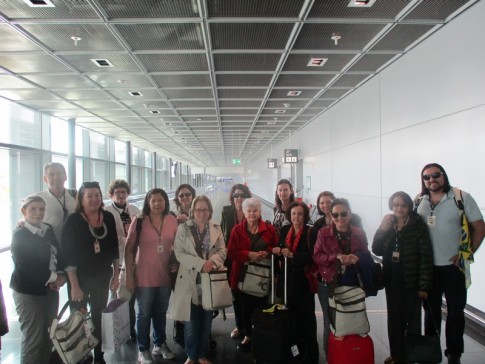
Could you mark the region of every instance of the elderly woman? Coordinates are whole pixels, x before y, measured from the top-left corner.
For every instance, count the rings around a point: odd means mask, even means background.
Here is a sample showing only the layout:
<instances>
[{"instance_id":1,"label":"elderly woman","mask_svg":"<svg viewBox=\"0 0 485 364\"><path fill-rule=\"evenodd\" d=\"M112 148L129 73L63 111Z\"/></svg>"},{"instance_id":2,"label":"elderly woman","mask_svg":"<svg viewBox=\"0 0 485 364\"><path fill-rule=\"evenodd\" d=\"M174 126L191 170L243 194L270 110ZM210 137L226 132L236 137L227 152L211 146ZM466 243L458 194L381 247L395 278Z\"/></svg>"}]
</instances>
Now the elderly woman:
<instances>
[{"instance_id":1,"label":"elderly woman","mask_svg":"<svg viewBox=\"0 0 485 364\"><path fill-rule=\"evenodd\" d=\"M325 317L329 317L328 303L329 289L339 284L339 276L341 271L341 267L346 267L355 264L359 261L358 255L364 254L370 256L366 235L362 229L350 224L351 218L351 212L349 202L345 199L333 199L331 205L332 224L321 229L318 234L314 249L313 259L317 265L323 286L319 286L319 297ZM329 320L325 320L324 325L324 352L327 353L330 325Z\"/></svg>"},{"instance_id":2,"label":"elderly woman","mask_svg":"<svg viewBox=\"0 0 485 364\"><path fill-rule=\"evenodd\" d=\"M248 187L242 184L236 184L230 189L229 197L230 205L224 206L222 211L221 224L221 229L222 229L226 244L228 246L231 233L234 227L244 219L243 207L242 206L245 199L250 198L251 194ZM231 332L230 337L234 339L240 338L243 334L243 330L241 302L241 296L238 289L233 289L233 293L234 301L233 300L236 328ZM225 263L228 268L228 274L230 278L232 267L232 261L229 256Z\"/></svg>"},{"instance_id":3,"label":"elderly woman","mask_svg":"<svg viewBox=\"0 0 485 364\"><path fill-rule=\"evenodd\" d=\"M382 257L387 306L388 324L388 336L391 356L385 360L385 364L398 363L407 363L405 352L405 338L406 330L410 333L419 335L421 331L421 299L426 299L432 284L433 264L433 252L427 226L420 216L413 211L413 202L410 196L404 192L400 191L393 194L389 200L389 209L394 213L384 216L381 224L374 237L372 248L373 253Z\"/></svg>"},{"instance_id":4,"label":"elderly woman","mask_svg":"<svg viewBox=\"0 0 485 364\"><path fill-rule=\"evenodd\" d=\"M174 200L176 207L175 211L171 212L177 219L177 221L179 224L187 222L189 218L190 214L190 210L193 200L196 196L196 191L191 185L187 184L180 184L176 190L174 196Z\"/></svg>"},{"instance_id":5,"label":"elderly woman","mask_svg":"<svg viewBox=\"0 0 485 364\"><path fill-rule=\"evenodd\" d=\"M11 277L10 286L13 290L13 297L18 315L22 335L21 348L21 363L25 364L36 363L48 363L51 352L52 343L49 337L48 329L57 313L59 301L58 290L66 281L59 257L60 249L51 226L42 222L45 212L45 201L39 196L29 196L22 203L21 212L24 217L24 223L15 229L12 236L11 252L14 265L14 269Z\"/></svg>"},{"instance_id":6,"label":"elderly woman","mask_svg":"<svg viewBox=\"0 0 485 364\"><path fill-rule=\"evenodd\" d=\"M273 224L278 234L282 226L289 225L290 221L286 217L286 211L288 207L291 203L295 201L295 196L294 192L293 187L290 181L286 179L282 179L277 183L277 187L275 193L275 200L274 215Z\"/></svg>"},{"instance_id":7,"label":"elderly woman","mask_svg":"<svg viewBox=\"0 0 485 364\"><path fill-rule=\"evenodd\" d=\"M150 327L153 322L153 346L152 355L161 356L165 359L172 359L176 357L166 345L166 315L168 308L171 291L169 260L173 248L174 240L178 225L175 217L169 214L169 200L165 190L158 188L154 188L147 193L142 210L143 217L134 220L130 227L125 252L126 270L126 285L130 292L134 290L138 306L137 325L137 337L140 363L153 363L150 353ZM136 273L133 271L136 264Z\"/></svg>"},{"instance_id":8,"label":"elderly woman","mask_svg":"<svg viewBox=\"0 0 485 364\"><path fill-rule=\"evenodd\" d=\"M311 364L318 363L318 345L316 337L317 326L315 312L315 302L313 290L308 273L313 265L312 254L312 250L308 240L309 228L307 224L309 220L309 208L302 202L292 202L286 210L286 219L292 223L282 227L280 232L279 241L279 247L273 248L273 254L287 257L288 304L289 309L295 314L294 320L296 324L296 336L298 339L298 346L302 359L302 363ZM278 295L282 297L284 280L280 277L278 281Z\"/></svg>"},{"instance_id":9,"label":"elderly woman","mask_svg":"<svg viewBox=\"0 0 485 364\"><path fill-rule=\"evenodd\" d=\"M173 320L185 321L184 333L185 339L185 347L188 357L185 364L207 364L211 363L206 357L212 322L212 310L204 310L201 303L200 273L206 273L214 269L222 268L226 257L226 250L223 235L219 225L211 220L213 209L209 198L205 196L198 196L192 201L191 218L186 223L179 225L175 239L174 250L176 257L180 264L177 280L174 293L172 316Z\"/></svg>"},{"instance_id":10,"label":"elderly woman","mask_svg":"<svg viewBox=\"0 0 485 364\"><path fill-rule=\"evenodd\" d=\"M91 309L91 314L94 326L93 335L100 340L94 351L94 363L105 363L101 346L101 314L107 303L109 290L117 291L119 283L119 258L118 241L114 217L110 212L103 210L103 203L101 190L98 182L84 182L78 190L76 212L68 216L62 230L62 246L65 257L66 270L69 282L68 291L72 302L71 308L86 308L89 301Z\"/></svg>"},{"instance_id":11,"label":"elderly woman","mask_svg":"<svg viewBox=\"0 0 485 364\"><path fill-rule=\"evenodd\" d=\"M261 202L255 198L248 198L241 203L245 218L237 225L232 230L228 244L228 256L233 262L230 278L230 284L235 296L242 304L241 308L242 314L242 323L244 331L244 338L238 346L238 350L247 351L250 349L252 328L251 317L256 307L265 305L268 297L258 297L239 291L238 284L242 269L245 263L250 261L255 262L267 259L272 249L277 243L277 238L276 233L272 225L263 221L261 217Z\"/></svg>"}]
</instances>

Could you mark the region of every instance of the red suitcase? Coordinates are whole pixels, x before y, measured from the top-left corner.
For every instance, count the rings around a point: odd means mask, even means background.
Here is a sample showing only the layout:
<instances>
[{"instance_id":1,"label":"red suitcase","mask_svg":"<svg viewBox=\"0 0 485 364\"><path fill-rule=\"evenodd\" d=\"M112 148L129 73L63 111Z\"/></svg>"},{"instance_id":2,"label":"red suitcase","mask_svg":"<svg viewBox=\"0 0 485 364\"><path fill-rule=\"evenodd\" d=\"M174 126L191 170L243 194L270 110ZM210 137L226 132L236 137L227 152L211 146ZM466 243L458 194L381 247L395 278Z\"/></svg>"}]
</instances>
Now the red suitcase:
<instances>
[{"instance_id":1,"label":"red suitcase","mask_svg":"<svg viewBox=\"0 0 485 364\"><path fill-rule=\"evenodd\" d=\"M328 356L327 360L328 364L374 364L374 347L372 339L369 335L349 335L341 337L335 337L331 331L330 333L328 347Z\"/></svg>"}]
</instances>

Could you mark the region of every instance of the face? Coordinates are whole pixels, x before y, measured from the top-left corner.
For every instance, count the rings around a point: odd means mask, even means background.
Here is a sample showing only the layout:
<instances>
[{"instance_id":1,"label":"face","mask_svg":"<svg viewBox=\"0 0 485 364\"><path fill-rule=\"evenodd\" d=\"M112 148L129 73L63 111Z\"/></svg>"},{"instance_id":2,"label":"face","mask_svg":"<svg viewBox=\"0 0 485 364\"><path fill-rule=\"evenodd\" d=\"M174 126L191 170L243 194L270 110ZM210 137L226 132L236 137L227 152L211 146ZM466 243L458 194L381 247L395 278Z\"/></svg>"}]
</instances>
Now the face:
<instances>
[{"instance_id":1,"label":"face","mask_svg":"<svg viewBox=\"0 0 485 364\"><path fill-rule=\"evenodd\" d=\"M44 177L44 180L48 187L52 189L62 189L64 186L65 181L67 180L67 176L66 175L62 169L57 167L52 167L48 168Z\"/></svg>"},{"instance_id":2,"label":"face","mask_svg":"<svg viewBox=\"0 0 485 364\"><path fill-rule=\"evenodd\" d=\"M247 208L244 213L246 220L251 224L258 222L261 217L261 211L257 208L251 206Z\"/></svg>"},{"instance_id":3,"label":"face","mask_svg":"<svg viewBox=\"0 0 485 364\"><path fill-rule=\"evenodd\" d=\"M127 191L126 189L122 187L118 187L113 191L113 195L111 197L112 201L114 201L117 205L121 206L125 206L128 195Z\"/></svg>"},{"instance_id":4,"label":"face","mask_svg":"<svg viewBox=\"0 0 485 364\"><path fill-rule=\"evenodd\" d=\"M277 194L281 201L286 202L284 201L289 201L290 197L293 192L293 191L288 184L282 184L277 186Z\"/></svg>"},{"instance_id":5,"label":"face","mask_svg":"<svg viewBox=\"0 0 485 364\"><path fill-rule=\"evenodd\" d=\"M434 192L439 192L443 190L445 181L443 174L442 174L440 169L436 167L432 167L425 169L423 172L422 177L427 176L431 178L428 180L423 179L425 187L429 189L429 191ZM436 177L431 175L436 175L440 175Z\"/></svg>"},{"instance_id":6,"label":"face","mask_svg":"<svg viewBox=\"0 0 485 364\"><path fill-rule=\"evenodd\" d=\"M297 207L293 207L291 211L291 221L292 225L301 227L302 226L304 225L304 212L303 207L299 206L295 206Z\"/></svg>"},{"instance_id":7,"label":"face","mask_svg":"<svg viewBox=\"0 0 485 364\"><path fill-rule=\"evenodd\" d=\"M38 201L34 201L29 204L25 207L21 209L21 211L26 221L31 224L38 227L43 220L45 213L45 203Z\"/></svg>"},{"instance_id":8,"label":"face","mask_svg":"<svg viewBox=\"0 0 485 364\"><path fill-rule=\"evenodd\" d=\"M94 187L92 188L85 188L82 200L82 203L84 211L89 212L98 211L101 206L102 200L102 196L99 189Z\"/></svg>"},{"instance_id":9,"label":"face","mask_svg":"<svg viewBox=\"0 0 485 364\"><path fill-rule=\"evenodd\" d=\"M319 203L318 205L320 210L323 211L324 214L328 215L331 211L331 202L332 200L330 196L322 196L319 201Z\"/></svg>"},{"instance_id":10,"label":"face","mask_svg":"<svg viewBox=\"0 0 485 364\"><path fill-rule=\"evenodd\" d=\"M193 198L192 194L190 190L186 188L182 188L179 192L178 197L178 199L180 203L183 207L190 208Z\"/></svg>"},{"instance_id":11,"label":"face","mask_svg":"<svg viewBox=\"0 0 485 364\"><path fill-rule=\"evenodd\" d=\"M245 196L244 192L240 189L236 189L233 194L234 204L237 210L238 209L242 209L242 204L245 199L246 198L242 196Z\"/></svg>"},{"instance_id":12,"label":"face","mask_svg":"<svg viewBox=\"0 0 485 364\"><path fill-rule=\"evenodd\" d=\"M349 226L350 220L350 212L345 205L337 205L333 207L332 212L332 221L335 223L337 230L342 231L347 231ZM342 216L342 214L344 215L346 216Z\"/></svg>"},{"instance_id":13,"label":"face","mask_svg":"<svg viewBox=\"0 0 485 364\"><path fill-rule=\"evenodd\" d=\"M152 195L151 194L149 202L150 210L151 213L161 215L163 212L165 208L165 201L162 195L158 193L156 193Z\"/></svg>"},{"instance_id":14,"label":"face","mask_svg":"<svg viewBox=\"0 0 485 364\"><path fill-rule=\"evenodd\" d=\"M405 203L403 199L399 196L397 196L393 199L392 204L392 210L394 215L398 218L405 218L408 216L409 212L409 208Z\"/></svg>"},{"instance_id":15,"label":"face","mask_svg":"<svg viewBox=\"0 0 485 364\"><path fill-rule=\"evenodd\" d=\"M210 212L208 204L204 201L200 200L202 201L199 201L195 204L193 212L194 220L196 224L201 225L206 224L209 220Z\"/></svg>"}]
</instances>

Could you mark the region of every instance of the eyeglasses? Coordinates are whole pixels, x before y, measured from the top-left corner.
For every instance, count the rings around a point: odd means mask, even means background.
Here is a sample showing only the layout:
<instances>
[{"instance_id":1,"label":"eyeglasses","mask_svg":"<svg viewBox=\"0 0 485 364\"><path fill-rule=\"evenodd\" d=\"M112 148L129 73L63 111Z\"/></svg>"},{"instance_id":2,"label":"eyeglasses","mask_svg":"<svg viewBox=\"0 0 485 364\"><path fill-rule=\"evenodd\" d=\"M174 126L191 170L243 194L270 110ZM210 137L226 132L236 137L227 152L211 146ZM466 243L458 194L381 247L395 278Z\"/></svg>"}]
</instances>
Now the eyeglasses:
<instances>
[{"instance_id":1,"label":"eyeglasses","mask_svg":"<svg viewBox=\"0 0 485 364\"><path fill-rule=\"evenodd\" d=\"M123 196L128 194L127 191L114 191L114 195L119 196Z\"/></svg>"},{"instance_id":2,"label":"eyeglasses","mask_svg":"<svg viewBox=\"0 0 485 364\"><path fill-rule=\"evenodd\" d=\"M194 212L199 213L205 213L209 212L209 209L194 209Z\"/></svg>"},{"instance_id":3,"label":"eyeglasses","mask_svg":"<svg viewBox=\"0 0 485 364\"><path fill-rule=\"evenodd\" d=\"M429 181L431 178L436 179L437 179L443 175L443 172L433 172L435 173L426 174L422 176L425 181Z\"/></svg>"},{"instance_id":4,"label":"eyeglasses","mask_svg":"<svg viewBox=\"0 0 485 364\"><path fill-rule=\"evenodd\" d=\"M177 196L180 198L185 198L190 197L193 195L190 193L182 193Z\"/></svg>"},{"instance_id":5,"label":"eyeglasses","mask_svg":"<svg viewBox=\"0 0 485 364\"><path fill-rule=\"evenodd\" d=\"M339 213L337 212L332 212L331 215L334 219L338 219L339 216L343 218L347 217L349 213L349 211L343 211Z\"/></svg>"},{"instance_id":6,"label":"eyeglasses","mask_svg":"<svg viewBox=\"0 0 485 364\"><path fill-rule=\"evenodd\" d=\"M245 198L247 197L246 194L235 193L231 196L236 199L237 198Z\"/></svg>"},{"instance_id":7,"label":"eyeglasses","mask_svg":"<svg viewBox=\"0 0 485 364\"><path fill-rule=\"evenodd\" d=\"M93 182L84 182L81 184L81 188L83 189L88 188L100 188L99 182L95 181L91 181Z\"/></svg>"},{"instance_id":8,"label":"eyeglasses","mask_svg":"<svg viewBox=\"0 0 485 364\"><path fill-rule=\"evenodd\" d=\"M394 208L406 208L409 206L406 204L393 203L392 206Z\"/></svg>"}]
</instances>

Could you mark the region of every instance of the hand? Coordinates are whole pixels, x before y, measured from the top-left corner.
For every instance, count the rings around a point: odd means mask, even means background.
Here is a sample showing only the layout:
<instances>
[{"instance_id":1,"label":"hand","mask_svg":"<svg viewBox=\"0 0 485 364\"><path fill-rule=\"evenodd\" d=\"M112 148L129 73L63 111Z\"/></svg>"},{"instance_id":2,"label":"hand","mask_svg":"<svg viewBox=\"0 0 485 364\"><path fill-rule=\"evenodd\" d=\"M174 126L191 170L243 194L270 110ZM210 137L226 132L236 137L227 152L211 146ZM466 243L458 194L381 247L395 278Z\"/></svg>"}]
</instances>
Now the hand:
<instances>
[{"instance_id":1,"label":"hand","mask_svg":"<svg viewBox=\"0 0 485 364\"><path fill-rule=\"evenodd\" d=\"M428 298L428 293L424 291L418 291L418 296L420 299L424 299L424 300Z\"/></svg>"},{"instance_id":2,"label":"hand","mask_svg":"<svg viewBox=\"0 0 485 364\"><path fill-rule=\"evenodd\" d=\"M392 228L393 225L395 220L395 216L392 214L387 214L389 215L385 215L382 221L380 226L380 230L385 231L387 231Z\"/></svg>"},{"instance_id":3,"label":"hand","mask_svg":"<svg viewBox=\"0 0 485 364\"><path fill-rule=\"evenodd\" d=\"M118 290L119 286L119 275L115 275L111 278L110 283L110 289L112 292L116 292Z\"/></svg>"},{"instance_id":4,"label":"hand","mask_svg":"<svg viewBox=\"0 0 485 364\"><path fill-rule=\"evenodd\" d=\"M459 255L457 254L450 258L450 260L454 265L459 266Z\"/></svg>"},{"instance_id":5,"label":"hand","mask_svg":"<svg viewBox=\"0 0 485 364\"><path fill-rule=\"evenodd\" d=\"M294 255L293 254L288 248L285 248L281 249L281 253L284 257L291 258L289 259L293 258Z\"/></svg>"},{"instance_id":6,"label":"hand","mask_svg":"<svg viewBox=\"0 0 485 364\"><path fill-rule=\"evenodd\" d=\"M83 300L84 296L84 294L82 290L79 286L76 287L72 286L71 289L71 300L74 302L80 302Z\"/></svg>"},{"instance_id":7,"label":"hand","mask_svg":"<svg viewBox=\"0 0 485 364\"><path fill-rule=\"evenodd\" d=\"M126 277L126 288L132 293L133 293L136 286L134 277L127 274Z\"/></svg>"},{"instance_id":8,"label":"hand","mask_svg":"<svg viewBox=\"0 0 485 364\"><path fill-rule=\"evenodd\" d=\"M256 261L258 258L258 252L250 251L248 254L248 260L251 261Z\"/></svg>"},{"instance_id":9,"label":"hand","mask_svg":"<svg viewBox=\"0 0 485 364\"><path fill-rule=\"evenodd\" d=\"M65 275L61 274L58 274L55 282L54 283L58 289L63 286L66 282L66 278Z\"/></svg>"},{"instance_id":10,"label":"hand","mask_svg":"<svg viewBox=\"0 0 485 364\"><path fill-rule=\"evenodd\" d=\"M170 265L169 268L170 273L175 273L177 272L179 267L179 263L174 263Z\"/></svg>"},{"instance_id":11,"label":"hand","mask_svg":"<svg viewBox=\"0 0 485 364\"><path fill-rule=\"evenodd\" d=\"M272 249L272 253L275 255L278 255L278 257L281 253L281 248L279 247L275 247Z\"/></svg>"},{"instance_id":12,"label":"hand","mask_svg":"<svg viewBox=\"0 0 485 364\"><path fill-rule=\"evenodd\" d=\"M215 267L213 263L209 260L206 260L202 268L202 273L207 273L215 269Z\"/></svg>"},{"instance_id":13,"label":"hand","mask_svg":"<svg viewBox=\"0 0 485 364\"><path fill-rule=\"evenodd\" d=\"M180 223L184 223L188 220L188 216L185 214L179 214L181 215L177 216L177 221L180 225Z\"/></svg>"}]
</instances>

